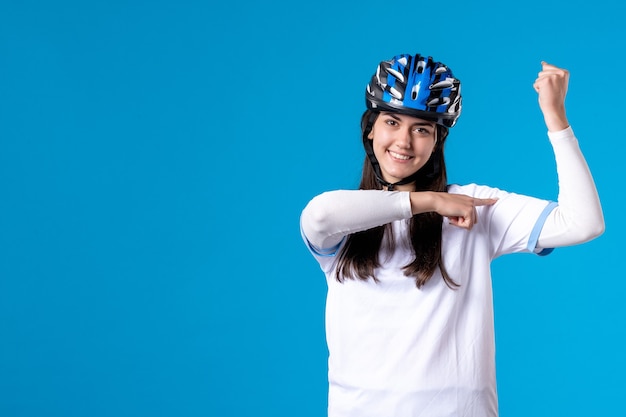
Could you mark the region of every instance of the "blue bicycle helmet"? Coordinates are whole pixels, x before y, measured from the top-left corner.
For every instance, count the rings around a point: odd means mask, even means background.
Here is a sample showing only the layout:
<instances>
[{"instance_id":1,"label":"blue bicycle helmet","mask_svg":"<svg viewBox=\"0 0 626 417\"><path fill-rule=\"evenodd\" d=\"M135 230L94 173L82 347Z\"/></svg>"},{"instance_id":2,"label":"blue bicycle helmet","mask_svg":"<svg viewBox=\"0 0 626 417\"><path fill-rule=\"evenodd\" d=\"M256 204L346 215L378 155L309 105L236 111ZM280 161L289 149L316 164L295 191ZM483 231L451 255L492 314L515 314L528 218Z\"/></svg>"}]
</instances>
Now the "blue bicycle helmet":
<instances>
[{"instance_id":1,"label":"blue bicycle helmet","mask_svg":"<svg viewBox=\"0 0 626 417\"><path fill-rule=\"evenodd\" d=\"M461 112L461 90L460 81L454 77L451 70L444 64L433 61L432 57L424 57L418 54L414 56L408 54L398 55L388 61L381 62L366 88L366 102L367 108L376 111L391 111L433 121L448 128L454 126Z\"/></svg>"}]
</instances>

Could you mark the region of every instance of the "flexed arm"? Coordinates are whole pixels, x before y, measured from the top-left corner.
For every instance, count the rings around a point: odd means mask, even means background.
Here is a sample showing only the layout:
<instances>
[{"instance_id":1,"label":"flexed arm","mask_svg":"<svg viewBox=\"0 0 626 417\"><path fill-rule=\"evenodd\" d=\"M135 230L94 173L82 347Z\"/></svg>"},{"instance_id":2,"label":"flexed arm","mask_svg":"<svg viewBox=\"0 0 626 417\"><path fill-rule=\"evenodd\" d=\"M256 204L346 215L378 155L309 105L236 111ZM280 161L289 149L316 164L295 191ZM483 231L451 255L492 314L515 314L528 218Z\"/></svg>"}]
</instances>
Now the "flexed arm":
<instances>
[{"instance_id":1,"label":"flexed arm","mask_svg":"<svg viewBox=\"0 0 626 417\"><path fill-rule=\"evenodd\" d=\"M542 62L542 69L533 86L538 94L538 100L548 130L548 134L555 153L559 186L558 205L547 218L538 240L538 247L549 248L579 244L592 239L603 233L605 227L602 210L597 191L590 171L567 119L564 105L569 79L569 72L553 65Z\"/></svg>"}]
</instances>

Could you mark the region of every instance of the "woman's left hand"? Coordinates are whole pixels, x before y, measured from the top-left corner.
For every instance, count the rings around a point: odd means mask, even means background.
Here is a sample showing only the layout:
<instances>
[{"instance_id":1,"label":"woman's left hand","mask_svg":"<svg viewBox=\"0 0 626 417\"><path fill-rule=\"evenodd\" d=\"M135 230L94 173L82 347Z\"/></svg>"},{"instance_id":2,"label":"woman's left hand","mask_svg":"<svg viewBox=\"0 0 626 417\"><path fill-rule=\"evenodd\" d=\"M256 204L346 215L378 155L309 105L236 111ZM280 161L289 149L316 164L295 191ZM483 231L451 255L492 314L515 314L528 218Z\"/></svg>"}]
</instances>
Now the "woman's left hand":
<instances>
[{"instance_id":1,"label":"woman's left hand","mask_svg":"<svg viewBox=\"0 0 626 417\"><path fill-rule=\"evenodd\" d=\"M538 99L540 108L543 114L546 125L549 131L557 131L565 129L569 126L565 110L565 97L568 89L569 75L568 71L542 61L542 71L538 72L538 76L533 85L538 94Z\"/></svg>"}]
</instances>

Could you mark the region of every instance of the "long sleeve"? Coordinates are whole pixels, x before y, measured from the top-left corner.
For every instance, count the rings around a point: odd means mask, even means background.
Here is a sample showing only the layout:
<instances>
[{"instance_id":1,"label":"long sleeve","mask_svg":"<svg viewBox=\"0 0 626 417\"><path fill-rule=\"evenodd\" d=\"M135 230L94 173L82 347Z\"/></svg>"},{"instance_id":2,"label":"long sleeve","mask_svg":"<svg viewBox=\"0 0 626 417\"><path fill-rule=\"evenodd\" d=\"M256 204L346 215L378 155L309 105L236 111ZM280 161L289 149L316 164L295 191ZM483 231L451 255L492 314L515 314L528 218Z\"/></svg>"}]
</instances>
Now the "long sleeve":
<instances>
[{"instance_id":1,"label":"long sleeve","mask_svg":"<svg viewBox=\"0 0 626 417\"><path fill-rule=\"evenodd\" d=\"M550 248L573 245L585 242L594 238L603 233L605 227L601 205L593 179L584 157L579 147L578 142L571 128L556 132L547 132L555 153L559 186L558 205L547 217L538 239L538 248Z\"/></svg>"},{"instance_id":2,"label":"long sleeve","mask_svg":"<svg viewBox=\"0 0 626 417\"><path fill-rule=\"evenodd\" d=\"M338 190L323 193L312 199L302 212L301 219L301 227L303 235L315 251L323 251L336 247L346 235L389 223L398 220L412 218L410 197L408 192L393 192L374 190Z\"/></svg>"}]
</instances>

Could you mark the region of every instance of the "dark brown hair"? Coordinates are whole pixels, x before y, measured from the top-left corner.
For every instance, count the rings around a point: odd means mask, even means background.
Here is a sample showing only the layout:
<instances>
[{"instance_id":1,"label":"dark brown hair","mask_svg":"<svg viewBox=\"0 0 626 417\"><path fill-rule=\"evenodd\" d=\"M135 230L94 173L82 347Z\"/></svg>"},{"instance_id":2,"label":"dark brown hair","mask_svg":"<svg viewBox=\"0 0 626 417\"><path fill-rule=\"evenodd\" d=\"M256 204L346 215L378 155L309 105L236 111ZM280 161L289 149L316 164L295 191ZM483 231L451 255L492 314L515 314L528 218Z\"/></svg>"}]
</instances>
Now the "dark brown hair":
<instances>
[{"instance_id":1,"label":"dark brown hair","mask_svg":"<svg viewBox=\"0 0 626 417\"><path fill-rule=\"evenodd\" d=\"M417 287L421 288L432 276L438 266L446 284L451 288L455 288L459 286L448 274L442 262L442 216L434 212L429 212L415 215L410 220L409 236L411 244L415 254L415 258L403 268L405 276L414 277ZM345 244L339 256L336 279L342 283L345 278L352 279L356 278L364 280L371 279L378 281L373 271L380 266L379 251L386 232L391 238L386 240L390 246L390 250L394 250L394 240L392 234L391 223L349 235ZM432 157L420 171L425 170L424 174L417 177L415 184L415 191L426 191L447 192L447 177L444 158L443 146L449 130L442 126L437 125L437 140L436 149ZM359 189L365 190L382 189L382 185L377 180L370 160L366 157L364 163ZM368 135L373 123L378 114L368 110L363 115L361 121L361 130L364 139ZM428 175L428 171L438 164L438 169L434 169L434 175Z\"/></svg>"}]
</instances>

